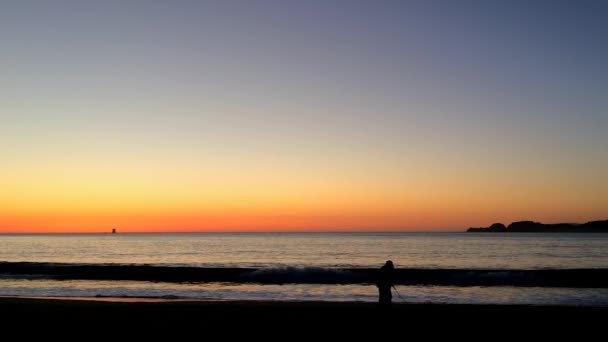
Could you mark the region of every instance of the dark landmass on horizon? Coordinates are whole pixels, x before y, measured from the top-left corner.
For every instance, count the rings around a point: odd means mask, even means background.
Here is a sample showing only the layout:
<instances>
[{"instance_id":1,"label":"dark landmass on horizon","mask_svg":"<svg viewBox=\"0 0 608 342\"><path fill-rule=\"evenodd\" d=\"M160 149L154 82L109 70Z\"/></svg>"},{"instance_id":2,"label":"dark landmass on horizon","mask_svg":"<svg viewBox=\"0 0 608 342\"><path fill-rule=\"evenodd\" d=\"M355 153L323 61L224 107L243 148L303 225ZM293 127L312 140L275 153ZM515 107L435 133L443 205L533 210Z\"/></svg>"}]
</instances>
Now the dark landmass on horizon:
<instances>
[{"instance_id":1,"label":"dark landmass on horizon","mask_svg":"<svg viewBox=\"0 0 608 342\"><path fill-rule=\"evenodd\" d=\"M501 223L495 223L488 227L484 227L476 228L472 227L467 230L467 232L492 232L517 233L521 232L548 233L608 233L608 220L604 220L602 221L592 221L582 224L565 223L547 224L531 221L520 221L511 223L508 227Z\"/></svg>"}]
</instances>

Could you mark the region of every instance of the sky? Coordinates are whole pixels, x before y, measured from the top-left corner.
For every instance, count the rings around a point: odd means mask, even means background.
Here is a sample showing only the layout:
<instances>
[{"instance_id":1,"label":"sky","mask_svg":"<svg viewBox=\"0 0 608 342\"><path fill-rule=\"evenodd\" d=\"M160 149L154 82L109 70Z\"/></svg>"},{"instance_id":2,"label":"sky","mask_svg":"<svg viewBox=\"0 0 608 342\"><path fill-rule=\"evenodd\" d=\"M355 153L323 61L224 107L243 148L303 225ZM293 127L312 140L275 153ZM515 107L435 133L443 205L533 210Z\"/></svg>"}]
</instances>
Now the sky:
<instances>
[{"instance_id":1,"label":"sky","mask_svg":"<svg viewBox=\"0 0 608 342\"><path fill-rule=\"evenodd\" d=\"M608 43L608 4L604 1L332 1L154 1L7 1L0 8L0 232L63 232L154 231L453 230L528 219L543 222L581 222L608 218Z\"/></svg>"}]
</instances>

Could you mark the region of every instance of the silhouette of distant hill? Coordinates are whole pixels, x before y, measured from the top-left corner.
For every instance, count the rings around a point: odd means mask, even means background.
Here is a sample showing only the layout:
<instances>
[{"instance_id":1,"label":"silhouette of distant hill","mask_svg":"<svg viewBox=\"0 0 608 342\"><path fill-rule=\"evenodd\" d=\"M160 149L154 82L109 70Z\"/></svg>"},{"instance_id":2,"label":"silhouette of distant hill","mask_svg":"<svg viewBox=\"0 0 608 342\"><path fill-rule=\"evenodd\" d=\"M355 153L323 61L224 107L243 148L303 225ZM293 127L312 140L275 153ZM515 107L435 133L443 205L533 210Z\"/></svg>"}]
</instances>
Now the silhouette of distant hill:
<instances>
[{"instance_id":1,"label":"silhouette of distant hill","mask_svg":"<svg viewBox=\"0 0 608 342\"><path fill-rule=\"evenodd\" d=\"M581 233L608 233L608 220L604 220L602 221L593 221L582 224L563 223L553 224L546 224L530 221L525 221L513 222L507 227L501 223L492 224L490 227L470 228L466 232L503 232L507 233L514 232L558 232Z\"/></svg>"}]
</instances>

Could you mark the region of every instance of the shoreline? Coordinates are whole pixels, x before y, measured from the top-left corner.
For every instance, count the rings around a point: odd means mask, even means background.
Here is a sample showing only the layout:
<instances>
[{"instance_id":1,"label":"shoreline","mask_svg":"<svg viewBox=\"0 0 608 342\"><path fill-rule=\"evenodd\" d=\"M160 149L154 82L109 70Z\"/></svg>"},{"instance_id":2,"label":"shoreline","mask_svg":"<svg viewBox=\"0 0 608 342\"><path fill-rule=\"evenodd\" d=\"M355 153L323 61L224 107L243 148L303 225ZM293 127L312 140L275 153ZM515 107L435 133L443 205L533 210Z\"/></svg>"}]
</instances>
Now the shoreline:
<instances>
[{"instance_id":1,"label":"shoreline","mask_svg":"<svg viewBox=\"0 0 608 342\"><path fill-rule=\"evenodd\" d=\"M155 307L164 307L168 309L195 309L203 311L207 310L242 309L252 310L261 309L293 310L308 309L343 309L369 311L381 310L376 302L351 301L264 300L200 299L181 298L175 299L144 297L102 297L30 296L0 296L0 309L4 309L8 306L34 312L39 309L55 308L56 307L82 309L92 309L104 307L125 308L139 310ZM394 313L407 312L411 313L420 310L443 311L457 311L480 312L500 310L511 311L540 311L544 312L551 311L567 313L572 312L601 312L608 315L608 306L586 306L582 305L542 304L476 304L422 303L397 302L393 301L390 311Z\"/></svg>"},{"instance_id":2,"label":"shoreline","mask_svg":"<svg viewBox=\"0 0 608 342\"><path fill-rule=\"evenodd\" d=\"M253 299L215 299L193 298L134 297L98 296L91 297L81 296L40 296L18 295L0 295L0 306L5 303L14 300L19 301L23 300L27 301L31 300L65 302L121 303L181 303L188 303L192 305L202 305L209 304L218 305L222 304L229 305L238 305L253 306L258 305L295 306L334 306L338 307L342 306L346 307L357 306L365 307L372 306L377 306L377 302L363 301L354 301L346 300L342 301L320 300L273 300L267 299L263 300ZM524 308L554 308L558 309L563 308L596 309L604 309L608 312L608 305L584 305L562 304L527 304L515 303L511 304L497 303L459 303L437 302L405 302L396 300L393 298L392 307L411 306L438 306L465 307L503 307L507 308L511 307Z\"/></svg>"}]
</instances>

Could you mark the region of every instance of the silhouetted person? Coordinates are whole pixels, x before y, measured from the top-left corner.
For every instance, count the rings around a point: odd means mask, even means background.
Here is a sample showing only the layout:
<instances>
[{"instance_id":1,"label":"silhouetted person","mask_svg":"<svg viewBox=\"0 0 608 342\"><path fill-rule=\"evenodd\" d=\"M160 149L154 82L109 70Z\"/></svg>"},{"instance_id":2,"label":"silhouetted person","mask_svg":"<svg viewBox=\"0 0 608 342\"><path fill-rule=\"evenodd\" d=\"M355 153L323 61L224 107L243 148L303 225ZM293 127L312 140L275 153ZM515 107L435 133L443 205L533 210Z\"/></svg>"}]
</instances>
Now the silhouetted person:
<instances>
[{"instance_id":1,"label":"silhouetted person","mask_svg":"<svg viewBox=\"0 0 608 342\"><path fill-rule=\"evenodd\" d=\"M376 285L379 291L379 305L382 307L391 307L392 295L391 288L393 284L394 266L392 261L388 260L380 269L377 279Z\"/></svg>"}]
</instances>

